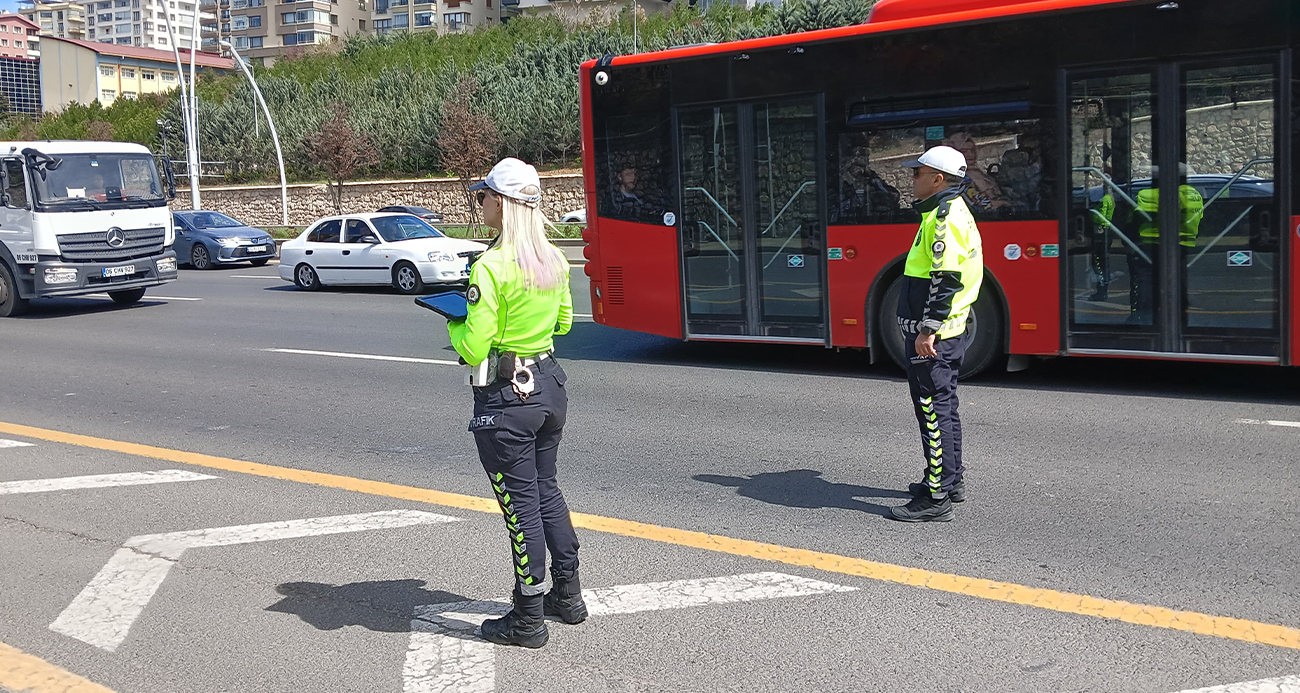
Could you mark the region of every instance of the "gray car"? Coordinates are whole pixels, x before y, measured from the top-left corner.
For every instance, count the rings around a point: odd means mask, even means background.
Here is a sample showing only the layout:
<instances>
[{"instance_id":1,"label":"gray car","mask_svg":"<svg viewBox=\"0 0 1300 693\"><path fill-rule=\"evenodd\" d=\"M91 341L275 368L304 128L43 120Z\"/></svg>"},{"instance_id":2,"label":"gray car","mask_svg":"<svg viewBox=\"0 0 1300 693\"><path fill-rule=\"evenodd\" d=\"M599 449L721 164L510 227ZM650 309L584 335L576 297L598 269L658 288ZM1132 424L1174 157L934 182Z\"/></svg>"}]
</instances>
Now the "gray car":
<instances>
[{"instance_id":1,"label":"gray car","mask_svg":"<svg viewBox=\"0 0 1300 693\"><path fill-rule=\"evenodd\" d=\"M180 262L188 263L193 269L207 270L217 265L248 262L257 267L263 266L276 257L276 242L266 231L248 226L226 215L216 212L196 210L174 212L175 228L176 232L173 247Z\"/></svg>"}]
</instances>

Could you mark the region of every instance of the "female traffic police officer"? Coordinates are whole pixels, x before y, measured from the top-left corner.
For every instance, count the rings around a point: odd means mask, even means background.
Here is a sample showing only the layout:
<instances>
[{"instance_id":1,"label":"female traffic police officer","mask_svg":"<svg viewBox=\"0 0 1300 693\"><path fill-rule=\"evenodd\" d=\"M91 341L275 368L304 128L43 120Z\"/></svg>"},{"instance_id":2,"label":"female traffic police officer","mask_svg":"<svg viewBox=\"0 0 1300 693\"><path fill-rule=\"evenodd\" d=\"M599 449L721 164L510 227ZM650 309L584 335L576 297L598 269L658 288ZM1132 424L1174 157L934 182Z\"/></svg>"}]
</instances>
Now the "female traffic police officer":
<instances>
[{"instance_id":1,"label":"female traffic police officer","mask_svg":"<svg viewBox=\"0 0 1300 693\"><path fill-rule=\"evenodd\" d=\"M573 322L567 259L545 236L545 219L539 208L542 188L535 168L517 159L507 158L497 164L483 182L474 185L487 224L500 232L494 244L474 262L467 291L468 315L464 322L449 322L451 344L472 368L489 359L487 384L474 387L474 408L469 430L474 433L479 455L504 515L512 547L515 582L512 612L482 624L482 635L493 643L538 648L549 640L544 615L554 615L573 625L587 617L578 579L578 541L556 479L557 453L567 412L564 371L552 356L554 334L567 334ZM552 557L553 588L544 596L547 549Z\"/></svg>"}]
</instances>

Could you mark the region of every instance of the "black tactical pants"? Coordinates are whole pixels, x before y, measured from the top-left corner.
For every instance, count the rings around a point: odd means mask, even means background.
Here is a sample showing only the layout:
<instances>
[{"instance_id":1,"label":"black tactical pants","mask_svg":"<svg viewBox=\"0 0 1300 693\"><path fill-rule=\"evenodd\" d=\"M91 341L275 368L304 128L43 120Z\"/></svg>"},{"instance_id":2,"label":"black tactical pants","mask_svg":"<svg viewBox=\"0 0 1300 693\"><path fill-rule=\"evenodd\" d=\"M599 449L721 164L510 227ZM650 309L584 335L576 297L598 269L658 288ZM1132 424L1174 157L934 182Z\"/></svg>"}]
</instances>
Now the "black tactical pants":
<instances>
[{"instance_id":1,"label":"black tactical pants","mask_svg":"<svg viewBox=\"0 0 1300 693\"><path fill-rule=\"evenodd\" d=\"M567 395L564 388L565 372L553 359L544 359L532 367L535 385L533 392L525 400L515 393L509 381L499 380L487 386L474 389L474 415L469 430L474 434L481 462L488 475L506 521L517 584L523 595L541 594L544 589L547 549L551 552L555 572L568 578L577 570L579 545L566 503L556 481L558 449L567 412Z\"/></svg>"},{"instance_id":2,"label":"black tactical pants","mask_svg":"<svg viewBox=\"0 0 1300 693\"><path fill-rule=\"evenodd\" d=\"M962 456L962 434L958 406L957 386L958 374L973 331L973 324L968 324L968 329L960 336L935 341L936 358L922 358L917 356L915 348L916 333L903 332L909 359L907 372L911 396L921 433L923 453L927 463L924 483L930 488L932 497L943 498L964 475Z\"/></svg>"}]
</instances>

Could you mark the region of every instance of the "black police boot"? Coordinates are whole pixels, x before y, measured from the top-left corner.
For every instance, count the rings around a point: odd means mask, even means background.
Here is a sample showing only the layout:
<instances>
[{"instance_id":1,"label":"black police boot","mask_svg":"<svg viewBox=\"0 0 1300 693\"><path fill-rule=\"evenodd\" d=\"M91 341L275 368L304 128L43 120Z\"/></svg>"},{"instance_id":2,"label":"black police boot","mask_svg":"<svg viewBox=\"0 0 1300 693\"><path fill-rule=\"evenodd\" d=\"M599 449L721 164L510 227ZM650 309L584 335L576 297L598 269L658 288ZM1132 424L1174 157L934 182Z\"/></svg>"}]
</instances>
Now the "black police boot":
<instances>
[{"instance_id":1,"label":"black police boot","mask_svg":"<svg viewBox=\"0 0 1300 693\"><path fill-rule=\"evenodd\" d=\"M904 506L897 506L890 509L890 515L893 519L905 522L944 522L952 520L954 516L951 498L936 499L927 494L915 497Z\"/></svg>"},{"instance_id":2,"label":"black police boot","mask_svg":"<svg viewBox=\"0 0 1300 693\"><path fill-rule=\"evenodd\" d=\"M568 624L573 625L583 622L588 617L588 610L582 597L578 574L576 570L568 578L553 570L552 571L553 588L545 595L543 602L545 615L556 617Z\"/></svg>"},{"instance_id":3,"label":"black police boot","mask_svg":"<svg viewBox=\"0 0 1300 693\"><path fill-rule=\"evenodd\" d=\"M513 598L514 608L503 617L484 621L481 627L481 633L484 639L499 645L513 645L529 648L540 648L548 642L549 634L543 615L543 594L523 595L516 586Z\"/></svg>"},{"instance_id":4,"label":"black police boot","mask_svg":"<svg viewBox=\"0 0 1300 693\"><path fill-rule=\"evenodd\" d=\"M966 499L965 494L964 478L956 482L949 493L949 497L953 503L961 503ZM909 485L908 491L913 496L929 495L931 490L926 484L920 483L913 483Z\"/></svg>"}]
</instances>

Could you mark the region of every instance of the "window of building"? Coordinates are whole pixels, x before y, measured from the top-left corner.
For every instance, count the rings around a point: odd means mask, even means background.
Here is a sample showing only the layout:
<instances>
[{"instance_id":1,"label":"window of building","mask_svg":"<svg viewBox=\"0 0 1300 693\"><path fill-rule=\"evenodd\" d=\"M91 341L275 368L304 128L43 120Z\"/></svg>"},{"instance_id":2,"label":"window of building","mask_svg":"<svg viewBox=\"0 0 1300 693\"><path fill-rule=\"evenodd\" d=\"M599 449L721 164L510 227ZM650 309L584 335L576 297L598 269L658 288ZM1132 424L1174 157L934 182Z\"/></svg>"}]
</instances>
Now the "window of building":
<instances>
[{"instance_id":1,"label":"window of building","mask_svg":"<svg viewBox=\"0 0 1300 693\"><path fill-rule=\"evenodd\" d=\"M284 46L294 46L298 44L297 38L296 34L291 33L283 36L282 38L282 42Z\"/></svg>"},{"instance_id":2,"label":"window of building","mask_svg":"<svg viewBox=\"0 0 1300 693\"><path fill-rule=\"evenodd\" d=\"M21 41L15 40L14 45L18 48L23 48L25 44ZM91 30L91 38L93 38L93 30Z\"/></svg>"},{"instance_id":3,"label":"window of building","mask_svg":"<svg viewBox=\"0 0 1300 693\"><path fill-rule=\"evenodd\" d=\"M247 18L247 24L248 28L260 28L262 25L262 16L251 16Z\"/></svg>"},{"instance_id":4,"label":"window of building","mask_svg":"<svg viewBox=\"0 0 1300 693\"><path fill-rule=\"evenodd\" d=\"M114 20L119 21L129 21L131 17L131 11L120 11L115 13Z\"/></svg>"},{"instance_id":5,"label":"window of building","mask_svg":"<svg viewBox=\"0 0 1300 693\"><path fill-rule=\"evenodd\" d=\"M162 72L161 75L162 81L167 82L176 82L176 77L175 73L167 72Z\"/></svg>"},{"instance_id":6,"label":"window of building","mask_svg":"<svg viewBox=\"0 0 1300 693\"><path fill-rule=\"evenodd\" d=\"M155 81L157 78L157 72L150 70L141 70L141 79L149 81Z\"/></svg>"},{"instance_id":7,"label":"window of building","mask_svg":"<svg viewBox=\"0 0 1300 693\"><path fill-rule=\"evenodd\" d=\"M366 0L358 0L358 9L361 11L366 11L368 6Z\"/></svg>"},{"instance_id":8,"label":"window of building","mask_svg":"<svg viewBox=\"0 0 1300 693\"><path fill-rule=\"evenodd\" d=\"M160 46L161 45L167 45L168 43L168 39L164 37L159 37L157 40Z\"/></svg>"},{"instance_id":9,"label":"window of building","mask_svg":"<svg viewBox=\"0 0 1300 693\"><path fill-rule=\"evenodd\" d=\"M135 91L122 91L122 97L128 99L132 99L136 98L137 94Z\"/></svg>"},{"instance_id":10,"label":"window of building","mask_svg":"<svg viewBox=\"0 0 1300 693\"><path fill-rule=\"evenodd\" d=\"M416 12L414 16L416 27L424 27L433 26L433 13L429 11L425 11L421 12Z\"/></svg>"},{"instance_id":11,"label":"window of building","mask_svg":"<svg viewBox=\"0 0 1300 693\"><path fill-rule=\"evenodd\" d=\"M392 25L392 19L373 20L373 28L376 33L387 33L391 31Z\"/></svg>"},{"instance_id":12,"label":"window of building","mask_svg":"<svg viewBox=\"0 0 1300 693\"><path fill-rule=\"evenodd\" d=\"M96 16L91 14L88 18L88 25L92 27L95 26Z\"/></svg>"},{"instance_id":13,"label":"window of building","mask_svg":"<svg viewBox=\"0 0 1300 693\"><path fill-rule=\"evenodd\" d=\"M121 74L122 78L127 79L135 79L135 69L133 68L121 67Z\"/></svg>"},{"instance_id":14,"label":"window of building","mask_svg":"<svg viewBox=\"0 0 1300 693\"><path fill-rule=\"evenodd\" d=\"M141 21L141 12L139 11L135 11L131 14L133 14L133 21L137 22Z\"/></svg>"},{"instance_id":15,"label":"window of building","mask_svg":"<svg viewBox=\"0 0 1300 693\"><path fill-rule=\"evenodd\" d=\"M249 37L249 47L253 49L261 49L264 45L264 37Z\"/></svg>"},{"instance_id":16,"label":"window of building","mask_svg":"<svg viewBox=\"0 0 1300 693\"><path fill-rule=\"evenodd\" d=\"M116 76L116 70L114 66L108 65L100 65L100 74L104 76L111 77Z\"/></svg>"},{"instance_id":17,"label":"window of building","mask_svg":"<svg viewBox=\"0 0 1300 693\"><path fill-rule=\"evenodd\" d=\"M130 24L116 24L115 27L115 33L120 34L131 34L131 29Z\"/></svg>"},{"instance_id":18,"label":"window of building","mask_svg":"<svg viewBox=\"0 0 1300 693\"><path fill-rule=\"evenodd\" d=\"M290 13L282 13L282 24L293 24L297 22L297 14L292 12Z\"/></svg>"},{"instance_id":19,"label":"window of building","mask_svg":"<svg viewBox=\"0 0 1300 693\"><path fill-rule=\"evenodd\" d=\"M41 12L40 14L40 18L45 19L53 19L53 13L51 12Z\"/></svg>"},{"instance_id":20,"label":"window of building","mask_svg":"<svg viewBox=\"0 0 1300 693\"><path fill-rule=\"evenodd\" d=\"M179 10L183 12L194 12L195 6L189 3L180 3Z\"/></svg>"},{"instance_id":21,"label":"window of building","mask_svg":"<svg viewBox=\"0 0 1300 693\"><path fill-rule=\"evenodd\" d=\"M221 31L226 34L230 33L231 29L231 24L227 22L221 24ZM208 33L214 33L216 29L216 25L205 25L204 30ZM245 24L245 28L247 28Z\"/></svg>"},{"instance_id":22,"label":"window of building","mask_svg":"<svg viewBox=\"0 0 1300 693\"><path fill-rule=\"evenodd\" d=\"M141 37L137 36L133 38L133 40L132 45L136 46L140 46L142 45L142 41Z\"/></svg>"},{"instance_id":23,"label":"window of building","mask_svg":"<svg viewBox=\"0 0 1300 693\"><path fill-rule=\"evenodd\" d=\"M470 26L471 22L471 15L467 12L460 12L456 13L448 13L443 15L444 21L444 25L451 30L458 30L463 27Z\"/></svg>"},{"instance_id":24,"label":"window of building","mask_svg":"<svg viewBox=\"0 0 1300 693\"><path fill-rule=\"evenodd\" d=\"M57 14L57 19L61 21L65 20L64 12L62 11L58 11Z\"/></svg>"},{"instance_id":25,"label":"window of building","mask_svg":"<svg viewBox=\"0 0 1300 693\"><path fill-rule=\"evenodd\" d=\"M113 101L116 97L116 90L110 89L102 89L101 92L101 101Z\"/></svg>"},{"instance_id":26,"label":"window of building","mask_svg":"<svg viewBox=\"0 0 1300 693\"><path fill-rule=\"evenodd\" d=\"M227 25L228 30L241 31L249 28L248 17L233 17L231 23Z\"/></svg>"},{"instance_id":27,"label":"window of building","mask_svg":"<svg viewBox=\"0 0 1300 693\"><path fill-rule=\"evenodd\" d=\"M102 13L97 16L99 21L105 23L113 21L113 13Z\"/></svg>"},{"instance_id":28,"label":"window of building","mask_svg":"<svg viewBox=\"0 0 1300 693\"><path fill-rule=\"evenodd\" d=\"M363 32L366 30L366 20L358 20L359 30Z\"/></svg>"},{"instance_id":29,"label":"window of building","mask_svg":"<svg viewBox=\"0 0 1300 693\"><path fill-rule=\"evenodd\" d=\"M330 23L333 25L337 25L339 24L339 20L338 15L335 15L331 14L330 17Z\"/></svg>"},{"instance_id":30,"label":"window of building","mask_svg":"<svg viewBox=\"0 0 1300 693\"><path fill-rule=\"evenodd\" d=\"M0 33L9 33L9 29L7 25L0 24ZM14 32L17 33L17 31Z\"/></svg>"},{"instance_id":31,"label":"window of building","mask_svg":"<svg viewBox=\"0 0 1300 693\"><path fill-rule=\"evenodd\" d=\"M394 15L393 20L393 28L398 29L404 29L409 28L409 15L404 13L400 14Z\"/></svg>"},{"instance_id":32,"label":"window of building","mask_svg":"<svg viewBox=\"0 0 1300 693\"><path fill-rule=\"evenodd\" d=\"M137 34L141 33L141 26L140 24L136 24L134 25L133 26L133 33Z\"/></svg>"}]
</instances>

